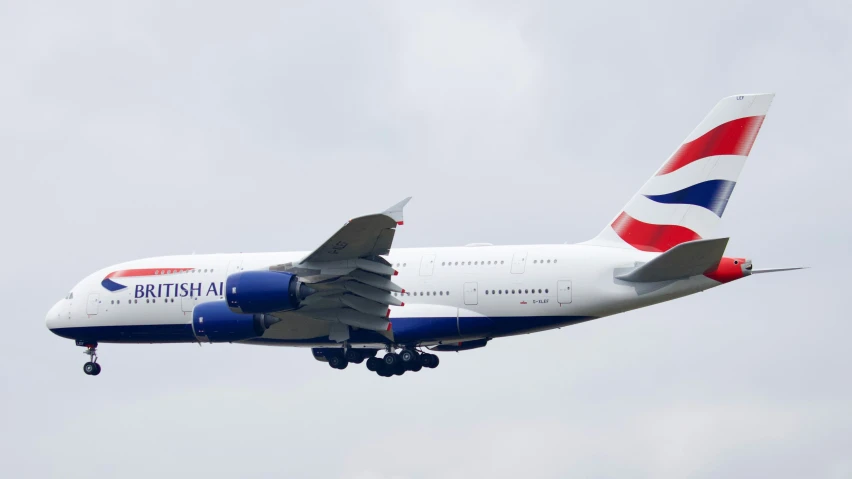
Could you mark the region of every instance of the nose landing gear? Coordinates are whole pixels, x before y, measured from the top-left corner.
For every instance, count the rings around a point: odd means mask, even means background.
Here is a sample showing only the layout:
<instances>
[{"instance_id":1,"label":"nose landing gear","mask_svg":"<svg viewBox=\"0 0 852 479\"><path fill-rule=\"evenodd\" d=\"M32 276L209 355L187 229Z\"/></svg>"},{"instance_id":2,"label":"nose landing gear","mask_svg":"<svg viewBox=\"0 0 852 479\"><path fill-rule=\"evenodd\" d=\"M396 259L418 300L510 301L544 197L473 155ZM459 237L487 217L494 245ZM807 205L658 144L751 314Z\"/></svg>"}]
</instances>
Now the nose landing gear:
<instances>
[{"instance_id":1,"label":"nose landing gear","mask_svg":"<svg viewBox=\"0 0 852 479\"><path fill-rule=\"evenodd\" d=\"M83 369L85 374L93 376L97 376L101 371L101 366L97 362L97 354L96 350L97 346L97 343L90 343L80 344L78 341L78 345L86 346L86 350L84 353L89 356L89 361L85 363Z\"/></svg>"}]
</instances>

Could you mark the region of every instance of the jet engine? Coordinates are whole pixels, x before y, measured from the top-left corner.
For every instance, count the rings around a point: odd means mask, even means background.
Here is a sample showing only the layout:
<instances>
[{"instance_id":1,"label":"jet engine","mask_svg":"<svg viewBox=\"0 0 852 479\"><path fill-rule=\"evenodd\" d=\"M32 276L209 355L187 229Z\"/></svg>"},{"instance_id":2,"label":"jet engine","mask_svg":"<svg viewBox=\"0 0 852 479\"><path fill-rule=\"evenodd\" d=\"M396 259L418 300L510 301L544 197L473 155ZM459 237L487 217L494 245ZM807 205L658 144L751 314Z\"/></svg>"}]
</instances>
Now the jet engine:
<instances>
[{"instance_id":1,"label":"jet engine","mask_svg":"<svg viewBox=\"0 0 852 479\"><path fill-rule=\"evenodd\" d=\"M276 271L245 271L229 275L226 280L225 297L228 307L235 313L245 313L249 314L262 313L267 313L292 310L298 308L302 300L316 291L300 281L298 276L289 273Z\"/></svg>"},{"instance_id":2,"label":"jet engine","mask_svg":"<svg viewBox=\"0 0 852 479\"><path fill-rule=\"evenodd\" d=\"M193 310L193 330L196 337L199 341L216 342L231 342L255 338L263 335L266 330L274 324L280 321L280 319L266 314L241 314L233 312L224 301L216 301L197 305Z\"/></svg>"}]
</instances>

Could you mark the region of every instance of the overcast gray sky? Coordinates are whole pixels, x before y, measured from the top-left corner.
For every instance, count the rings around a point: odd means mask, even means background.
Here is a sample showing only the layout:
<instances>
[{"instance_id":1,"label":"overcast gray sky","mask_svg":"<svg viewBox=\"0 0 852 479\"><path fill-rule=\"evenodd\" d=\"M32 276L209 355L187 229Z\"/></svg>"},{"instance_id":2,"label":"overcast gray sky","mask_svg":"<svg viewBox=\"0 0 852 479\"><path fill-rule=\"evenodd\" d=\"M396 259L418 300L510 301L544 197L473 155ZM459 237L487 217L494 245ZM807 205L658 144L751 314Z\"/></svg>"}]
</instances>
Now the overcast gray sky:
<instances>
[{"instance_id":1,"label":"overcast gray sky","mask_svg":"<svg viewBox=\"0 0 852 479\"><path fill-rule=\"evenodd\" d=\"M0 340L0 462L9 477L344 477L348 478L579 477L852 477L852 403L849 298L852 125L852 9L847 2L719 2L307 2L301 5L282 2L0 2L0 140L4 325ZM48 332L43 319L48 308L82 277L111 263L160 254L311 250L353 215L373 213L413 194L395 247L575 242L595 236L720 98L734 93L778 93L717 234L732 237L727 253L752 257L757 267L812 265L804 272L755 277L680 300L556 331L493 341L484 349L442 356L441 368L387 380L356 366L339 372L313 360L308 350L227 345L101 345L102 375L84 376L82 349Z\"/></svg>"}]
</instances>

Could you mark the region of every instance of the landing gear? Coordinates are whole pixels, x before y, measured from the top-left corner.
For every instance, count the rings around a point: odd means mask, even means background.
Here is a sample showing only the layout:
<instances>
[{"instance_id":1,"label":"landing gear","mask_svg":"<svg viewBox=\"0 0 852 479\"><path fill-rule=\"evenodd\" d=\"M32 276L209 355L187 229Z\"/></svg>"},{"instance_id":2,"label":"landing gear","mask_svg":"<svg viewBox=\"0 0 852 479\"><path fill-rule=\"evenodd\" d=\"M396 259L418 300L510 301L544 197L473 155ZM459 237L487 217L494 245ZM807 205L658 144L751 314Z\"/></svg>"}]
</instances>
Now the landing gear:
<instances>
[{"instance_id":1,"label":"landing gear","mask_svg":"<svg viewBox=\"0 0 852 479\"><path fill-rule=\"evenodd\" d=\"M331 368L336 369L340 369L340 370L344 369L348 366L349 362L342 356L334 355L328 357L328 363Z\"/></svg>"},{"instance_id":2,"label":"landing gear","mask_svg":"<svg viewBox=\"0 0 852 479\"><path fill-rule=\"evenodd\" d=\"M363 352L361 350L349 348L344 355L345 359L349 362L359 364L363 361L365 357Z\"/></svg>"},{"instance_id":3,"label":"landing gear","mask_svg":"<svg viewBox=\"0 0 852 479\"><path fill-rule=\"evenodd\" d=\"M436 355L427 353L422 355L426 357L420 362L424 366L433 369L439 366L439 357Z\"/></svg>"},{"instance_id":4,"label":"landing gear","mask_svg":"<svg viewBox=\"0 0 852 479\"><path fill-rule=\"evenodd\" d=\"M399 354L403 367L407 370L411 371L416 372L422 369L421 359L425 354L418 353L416 350L410 349L404 349Z\"/></svg>"},{"instance_id":5,"label":"landing gear","mask_svg":"<svg viewBox=\"0 0 852 479\"><path fill-rule=\"evenodd\" d=\"M101 368L99 364L92 362L86 362L83 369L86 374L95 376L99 374L101 370Z\"/></svg>"},{"instance_id":6,"label":"landing gear","mask_svg":"<svg viewBox=\"0 0 852 479\"><path fill-rule=\"evenodd\" d=\"M80 344L87 348L85 352L89 357L90 361L86 362L83 367L84 373L88 375L97 376L101 371L101 366L97 362L97 354L96 350L97 346L97 343L88 343L84 344Z\"/></svg>"},{"instance_id":7,"label":"landing gear","mask_svg":"<svg viewBox=\"0 0 852 479\"><path fill-rule=\"evenodd\" d=\"M428 353L422 353L412 348L406 348L398 353L390 352L381 359L375 358L368 359L367 364L368 369L376 372L379 376L386 377L402 375L407 371L418 372L424 367L433 368L438 366L439 361L436 355Z\"/></svg>"},{"instance_id":8,"label":"landing gear","mask_svg":"<svg viewBox=\"0 0 852 479\"><path fill-rule=\"evenodd\" d=\"M367 369L373 372L377 372L382 366L382 360L376 357L369 357L366 364Z\"/></svg>"}]
</instances>

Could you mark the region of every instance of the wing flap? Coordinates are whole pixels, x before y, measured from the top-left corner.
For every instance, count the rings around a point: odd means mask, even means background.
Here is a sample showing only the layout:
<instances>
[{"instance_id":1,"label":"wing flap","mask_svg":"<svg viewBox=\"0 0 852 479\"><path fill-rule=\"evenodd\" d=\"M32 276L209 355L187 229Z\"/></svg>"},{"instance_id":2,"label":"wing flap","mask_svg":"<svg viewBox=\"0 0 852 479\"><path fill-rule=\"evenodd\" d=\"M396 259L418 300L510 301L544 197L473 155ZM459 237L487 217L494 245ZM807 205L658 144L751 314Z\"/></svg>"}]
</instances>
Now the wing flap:
<instances>
[{"instance_id":1,"label":"wing flap","mask_svg":"<svg viewBox=\"0 0 852 479\"><path fill-rule=\"evenodd\" d=\"M311 317L327 321L335 322L339 322L347 325L374 331L389 331L391 323L386 317L375 316L363 313L347 308L340 308L322 311L318 311L311 313Z\"/></svg>"}]
</instances>

